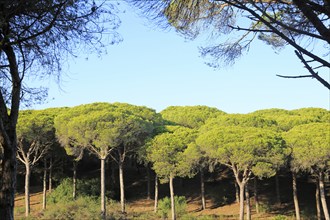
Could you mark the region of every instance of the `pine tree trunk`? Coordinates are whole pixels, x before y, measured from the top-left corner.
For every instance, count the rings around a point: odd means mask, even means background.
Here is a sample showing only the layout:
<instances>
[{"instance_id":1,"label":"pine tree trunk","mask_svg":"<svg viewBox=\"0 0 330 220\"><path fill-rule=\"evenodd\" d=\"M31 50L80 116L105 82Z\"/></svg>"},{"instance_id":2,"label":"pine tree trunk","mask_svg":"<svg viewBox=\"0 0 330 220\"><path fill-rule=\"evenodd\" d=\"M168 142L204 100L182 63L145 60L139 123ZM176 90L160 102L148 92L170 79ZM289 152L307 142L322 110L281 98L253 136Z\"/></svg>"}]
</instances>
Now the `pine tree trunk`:
<instances>
[{"instance_id":1,"label":"pine tree trunk","mask_svg":"<svg viewBox=\"0 0 330 220\"><path fill-rule=\"evenodd\" d=\"M170 175L169 186L170 186L170 190L171 204L171 212L172 220L176 220L175 202L174 197L174 192L173 181L173 177L174 176Z\"/></svg>"},{"instance_id":2,"label":"pine tree trunk","mask_svg":"<svg viewBox=\"0 0 330 220\"><path fill-rule=\"evenodd\" d=\"M292 172L293 188L293 197L295 209L296 216L296 220L300 220L300 213L299 204L297 192L297 188L296 173Z\"/></svg>"},{"instance_id":3,"label":"pine tree trunk","mask_svg":"<svg viewBox=\"0 0 330 220\"><path fill-rule=\"evenodd\" d=\"M101 158L101 218L104 219L106 218L106 208L105 191L105 159L103 158Z\"/></svg>"},{"instance_id":4,"label":"pine tree trunk","mask_svg":"<svg viewBox=\"0 0 330 220\"><path fill-rule=\"evenodd\" d=\"M321 220L321 211L320 196L320 190L319 181L317 181L315 185L316 185L315 197L316 201L316 206L317 216L317 220Z\"/></svg>"},{"instance_id":5,"label":"pine tree trunk","mask_svg":"<svg viewBox=\"0 0 330 220\"><path fill-rule=\"evenodd\" d=\"M74 201L76 198L76 193L77 185L76 187L77 183L77 161L74 160L73 163L73 194L72 194Z\"/></svg>"},{"instance_id":6,"label":"pine tree trunk","mask_svg":"<svg viewBox=\"0 0 330 220\"><path fill-rule=\"evenodd\" d=\"M258 187L258 181L256 176L254 179L254 191L255 205L256 213L259 213L259 202Z\"/></svg>"},{"instance_id":7,"label":"pine tree trunk","mask_svg":"<svg viewBox=\"0 0 330 220\"><path fill-rule=\"evenodd\" d=\"M246 183L245 188L246 205L247 220L251 220L251 216L250 201L250 196L249 192L248 183Z\"/></svg>"},{"instance_id":8,"label":"pine tree trunk","mask_svg":"<svg viewBox=\"0 0 330 220\"><path fill-rule=\"evenodd\" d=\"M240 220L244 220L244 196L245 184L242 182L243 183L239 184L239 188L240 190L239 194L240 196L239 200L240 202L239 217Z\"/></svg>"},{"instance_id":9,"label":"pine tree trunk","mask_svg":"<svg viewBox=\"0 0 330 220\"><path fill-rule=\"evenodd\" d=\"M235 191L236 203L239 203L240 199L239 187L237 183L235 181L234 185L235 187Z\"/></svg>"},{"instance_id":10,"label":"pine tree trunk","mask_svg":"<svg viewBox=\"0 0 330 220\"><path fill-rule=\"evenodd\" d=\"M325 219L328 220L330 219L327 205L325 193L324 184L324 172L322 171L320 171L319 176L319 184L320 192L321 202L323 210L324 216Z\"/></svg>"},{"instance_id":11,"label":"pine tree trunk","mask_svg":"<svg viewBox=\"0 0 330 220\"><path fill-rule=\"evenodd\" d=\"M10 44L6 44L6 46L2 46L2 50L6 55L9 66L11 78L11 98L10 115L8 115L8 111L7 107L2 91L0 93L0 144L2 148L3 152L1 166L0 171L1 169L0 177L1 175L0 184L0 213L1 219L8 220L14 220L14 207L16 184L17 160L16 161L17 145L16 127L19 111L20 102L21 96L21 87L22 83L18 68L18 64L16 59L16 55L13 48Z\"/></svg>"},{"instance_id":12,"label":"pine tree trunk","mask_svg":"<svg viewBox=\"0 0 330 220\"><path fill-rule=\"evenodd\" d=\"M280 189L279 178L277 173L275 176L275 180L276 194L277 203L280 204L281 204Z\"/></svg>"},{"instance_id":13,"label":"pine tree trunk","mask_svg":"<svg viewBox=\"0 0 330 220\"><path fill-rule=\"evenodd\" d=\"M154 206L154 210L155 214L157 212L158 204L158 177L156 173L155 178L155 191Z\"/></svg>"},{"instance_id":14,"label":"pine tree trunk","mask_svg":"<svg viewBox=\"0 0 330 220\"><path fill-rule=\"evenodd\" d=\"M31 173L30 169L30 165L28 161L26 161L25 164L26 173L25 176L25 216L28 217L30 213L30 190L29 192L30 186L30 177Z\"/></svg>"},{"instance_id":15,"label":"pine tree trunk","mask_svg":"<svg viewBox=\"0 0 330 220\"><path fill-rule=\"evenodd\" d=\"M148 200L151 199L151 178L149 165L146 166L147 178L147 198Z\"/></svg>"},{"instance_id":16,"label":"pine tree trunk","mask_svg":"<svg viewBox=\"0 0 330 220\"><path fill-rule=\"evenodd\" d=\"M15 131L12 131L15 137L10 139L15 140L11 143L6 143L6 141L1 142L3 150L3 154L1 166L0 193L0 211L1 219L8 220L14 220L14 203L16 184L16 171L17 167L16 154L16 140Z\"/></svg>"},{"instance_id":17,"label":"pine tree trunk","mask_svg":"<svg viewBox=\"0 0 330 220\"><path fill-rule=\"evenodd\" d=\"M205 187L204 182L205 184L204 175L204 171L201 167L200 172L201 190L202 210L205 210L206 208L205 193Z\"/></svg>"},{"instance_id":18,"label":"pine tree trunk","mask_svg":"<svg viewBox=\"0 0 330 220\"><path fill-rule=\"evenodd\" d=\"M124 182L123 166L123 162L120 158L119 163L119 173L120 189L120 196L121 208L121 212L124 213L125 213L125 199Z\"/></svg>"},{"instance_id":19,"label":"pine tree trunk","mask_svg":"<svg viewBox=\"0 0 330 220\"><path fill-rule=\"evenodd\" d=\"M52 173L53 165L53 161L52 157L50 157L49 166L49 180L48 184L49 182L49 186L48 188L50 194L52 191Z\"/></svg>"},{"instance_id":20,"label":"pine tree trunk","mask_svg":"<svg viewBox=\"0 0 330 220\"><path fill-rule=\"evenodd\" d=\"M43 204L42 209L45 210L46 208L46 200L47 184L47 161L48 160L44 159L44 168L43 173L44 171L43 176Z\"/></svg>"}]
</instances>

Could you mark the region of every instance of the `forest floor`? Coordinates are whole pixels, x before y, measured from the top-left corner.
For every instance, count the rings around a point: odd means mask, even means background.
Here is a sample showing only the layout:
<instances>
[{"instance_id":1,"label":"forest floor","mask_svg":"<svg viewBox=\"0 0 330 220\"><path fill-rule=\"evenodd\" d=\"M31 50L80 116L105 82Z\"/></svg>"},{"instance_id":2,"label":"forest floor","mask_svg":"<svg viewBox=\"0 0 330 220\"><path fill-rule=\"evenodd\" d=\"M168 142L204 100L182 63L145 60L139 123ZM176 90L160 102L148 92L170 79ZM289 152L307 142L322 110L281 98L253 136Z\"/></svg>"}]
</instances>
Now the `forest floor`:
<instances>
[{"instance_id":1,"label":"forest floor","mask_svg":"<svg viewBox=\"0 0 330 220\"><path fill-rule=\"evenodd\" d=\"M187 203L187 212L192 216L212 216L212 219L238 219L239 208L239 204L235 202L235 188L230 179L218 180L213 179L211 176L205 184L206 194L206 209L202 211L200 199L199 180L197 177L193 179L177 179L175 183L175 194L181 196L185 196ZM282 202L279 204L275 202L276 198L274 183L274 179L260 182L258 187L260 204L259 208L260 212L256 213L255 204L253 194L253 189L251 189L251 209L252 219L294 219L294 207L292 201L292 196L290 179L282 178L280 180ZM146 181L137 181L127 178L126 183L125 195L127 199L126 207L127 213L126 217L120 219L140 219L133 216L140 216L141 213L153 213L154 199L146 199ZM314 185L305 181L300 181L298 189L300 193L299 195L302 219L315 219L315 212ZM32 216L38 216L42 209L42 191L40 187L32 187L30 200L31 208L31 219L36 219ZM15 199L15 207L16 219L24 219L24 193L18 193ZM160 184L159 195L160 199L169 195L168 184ZM119 214L120 207L117 203L116 208Z\"/></svg>"}]
</instances>

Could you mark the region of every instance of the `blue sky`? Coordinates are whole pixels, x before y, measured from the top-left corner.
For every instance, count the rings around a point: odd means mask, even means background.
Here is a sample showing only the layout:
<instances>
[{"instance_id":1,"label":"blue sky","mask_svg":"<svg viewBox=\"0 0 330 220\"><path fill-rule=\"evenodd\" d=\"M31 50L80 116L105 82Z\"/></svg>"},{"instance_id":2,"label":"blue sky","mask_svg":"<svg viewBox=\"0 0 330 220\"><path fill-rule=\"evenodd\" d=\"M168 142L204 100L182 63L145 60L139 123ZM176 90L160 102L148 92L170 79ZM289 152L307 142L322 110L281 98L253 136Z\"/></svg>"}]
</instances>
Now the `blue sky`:
<instances>
[{"instance_id":1,"label":"blue sky","mask_svg":"<svg viewBox=\"0 0 330 220\"><path fill-rule=\"evenodd\" d=\"M124 102L132 104L147 106L160 111L169 106L178 105L204 105L215 107L228 113L246 113L261 109L273 108L294 109L305 107L318 107L329 109L330 96L328 90L314 79L283 79L276 76L276 74L289 75L305 75L306 71L295 56L292 49L288 47L276 54L270 47L259 41L255 41L249 52L241 58L232 66L215 70L207 66L204 59L199 56L198 47L208 45L209 41L203 38L192 41L188 41L173 31L164 31L150 27L145 19L139 17L133 10L126 8L126 12L119 14L122 24L118 31L124 39L121 43L107 47L108 53L99 58L91 55L86 59L86 54L72 61L69 65L59 87L51 78L42 83L49 88L49 97L45 104L32 106L36 109L41 109L52 107L73 106L95 102Z\"/></svg>"}]
</instances>

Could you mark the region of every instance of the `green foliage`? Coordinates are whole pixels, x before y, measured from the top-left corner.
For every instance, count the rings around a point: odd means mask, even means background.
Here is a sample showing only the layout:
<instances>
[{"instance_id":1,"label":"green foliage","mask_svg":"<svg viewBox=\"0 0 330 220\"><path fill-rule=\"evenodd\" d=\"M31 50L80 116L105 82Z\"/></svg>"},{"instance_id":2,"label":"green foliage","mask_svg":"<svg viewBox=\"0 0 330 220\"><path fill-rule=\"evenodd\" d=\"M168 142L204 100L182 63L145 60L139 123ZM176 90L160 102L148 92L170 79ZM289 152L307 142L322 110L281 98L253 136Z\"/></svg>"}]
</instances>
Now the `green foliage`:
<instances>
[{"instance_id":1,"label":"green foliage","mask_svg":"<svg viewBox=\"0 0 330 220\"><path fill-rule=\"evenodd\" d=\"M158 209L157 211L162 218L165 219L170 215L171 209L171 201L169 197L165 197L159 201L158 205ZM187 202L184 196L176 196L174 197L175 203L175 207L176 215L178 218L185 214L186 212Z\"/></svg>"},{"instance_id":2,"label":"green foliage","mask_svg":"<svg viewBox=\"0 0 330 220\"><path fill-rule=\"evenodd\" d=\"M207 119L215 117L219 115L225 114L224 112L217 109L206 106L170 106L161 112L162 117L169 123L172 124L179 125L191 128L198 128L205 123Z\"/></svg>"},{"instance_id":3,"label":"green foliage","mask_svg":"<svg viewBox=\"0 0 330 220\"><path fill-rule=\"evenodd\" d=\"M275 170L282 164L284 163L288 152L285 147L284 142L280 135L276 132L263 128L234 126L222 127L216 126L205 132L200 134L196 140L196 142L207 155L230 167L233 166L237 167L237 172L242 172L246 169L256 171L255 175L260 177L271 176L275 174Z\"/></svg>"},{"instance_id":4,"label":"green foliage","mask_svg":"<svg viewBox=\"0 0 330 220\"><path fill-rule=\"evenodd\" d=\"M288 218L286 216L282 215L278 215L274 217L273 220L287 220Z\"/></svg>"},{"instance_id":5,"label":"green foliage","mask_svg":"<svg viewBox=\"0 0 330 220\"><path fill-rule=\"evenodd\" d=\"M72 179L68 178L62 180L60 184L53 190L51 194L48 195L48 200L51 204L67 202L73 201L73 184ZM77 180L77 191L78 197L85 196L96 198L100 195L100 180L98 179L90 179L88 180Z\"/></svg>"},{"instance_id":6,"label":"green foliage","mask_svg":"<svg viewBox=\"0 0 330 220\"><path fill-rule=\"evenodd\" d=\"M311 123L297 126L293 128L289 131L284 134L285 139L287 143L292 149L292 154L291 169L297 171L301 170L310 171L325 171L330 168L330 123Z\"/></svg>"},{"instance_id":7,"label":"green foliage","mask_svg":"<svg viewBox=\"0 0 330 220\"><path fill-rule=\"evenodd\" d=\"M190 170L189 164L186 162L184 152L190 142L191 143L195 138L196 134L196 130L191 129L182 127L170 132L165 133L155 136L154 138L149 144L150 147L147 150L147 154L148 160L153 163L153 168L162 181L166 182L171 174L173 177L178 176L185 176L189 174Z\"/></svg>"},{"instance_id":8,"label":"green foliage","mask_svg":"<svg viewBox=\"0 0 330 220\"><path fill-rule=\"evenodd\" d=\"M47 196L48 198L46 199L50 202L49 203L53 204L61 202L65 203L73 200L72 193L73 195L73 186L72 179L68 178L64 179L63 179L59 185L52 191L52 193Z\"/></svg>"},{"instance_id":9,"label":"green foliage","mask_svg":"<svg viewBox=\"0 0 330 220\"><path fill-rule=\"evenodd\" d=\"M316 122L329 122L330 111L320 108L300 108L302 109L292 110L291 111L280 109L270 109L258 110L251 114L261 116L263 117L270 120L275 120L279 129L282 131L288 131L294 127L294 126Z\"/></svg>"},{"instance_id":10,"label":"green foliage","mask_svg":"<svg viewBox=\"0 0 330 220\"><path fill-rule=\"evenodd\" d=\"M57 203L50 206L43 213L42 219L61 219L65 220L70 219L100 219L99 204L99 202L94 198L86 196L83 196L78 198L74 201L66 201L62 200Z\"/></svg>"},{"instance_id":11,"label":"green foliage","mask_svg":"<svg viewBox=\"0 0 330 220\"><path fill-rule=\"evenodd\" d=\"M227 115L221 115L215 118L212 118L207 121L204 126L201 127L201 132L203 132L213 128L217 126L234 126L251 127L266 128L271 129L269 128L274 128L277 126L277 122L273 119L269 119L260 115L248 114L229 114Z\"/></svg>"},{"instance_id":12,"label":"green foliage","mask_svg":"<svg viewBox=\"0 0 330 220\"><path fill-rule=\"evenodd\" d=\"M87 148L101 158L106 158L110 151L116 148L123 146L127 149L135 148L143 144L145 139L151 134L152 134L155 127L161 124L161 118L155 111L146 107L133 105L122 103L116 103L112 104L108 103L93 103L91 104L78 106L70 109L55 119L56 134L63 146L78 147Z\"/></svg>"}]
</instances>

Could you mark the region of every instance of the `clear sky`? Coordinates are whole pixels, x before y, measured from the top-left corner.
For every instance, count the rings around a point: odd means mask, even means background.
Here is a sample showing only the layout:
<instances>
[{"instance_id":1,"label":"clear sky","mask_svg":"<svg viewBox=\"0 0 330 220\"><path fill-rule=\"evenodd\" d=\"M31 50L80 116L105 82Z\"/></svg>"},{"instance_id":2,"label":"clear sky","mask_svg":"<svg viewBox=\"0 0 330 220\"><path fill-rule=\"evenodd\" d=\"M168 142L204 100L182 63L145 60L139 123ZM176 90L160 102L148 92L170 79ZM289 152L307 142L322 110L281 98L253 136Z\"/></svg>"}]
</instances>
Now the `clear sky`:
<instances>
[{"instance_id":1,"label":"clear sky","mask_svg":"<svg viewBox=\"0 0 330 220\"><path fill-rule=\"evenodd\" d=\"M259 41L255 41L249 52L241 58L232 66L215 70L207 66L204 59L199 56L198 47L209 45L208 40L202 38L195 41L188 41L173 31L165 31L153 28L129 8L125 8L125 13L118 14L122 22L121 26L118 31L124 39L120 44L109 46L106 53L100 58L90 55L87 60L85 55L70 62L62 81L60 87L51 79L42 83L49 88L49 98L45 104L32 106L36 109L41 109L52 107L74 106L94 102L124 102L139 105L143 105L160 111L169 106L178 105L204 105L215 107L228 113L246 113L261 109L273 108L294 109L306 107L313 107L330 108L330 95L328 90L314 79L285 79L277 77L276 74L289 75L303 75L307 74L301 63L295 56L292 49L288 47L276 54L270 47ZM122 2L121 10L124 7Z\"/></svg>"}]
</instances>

